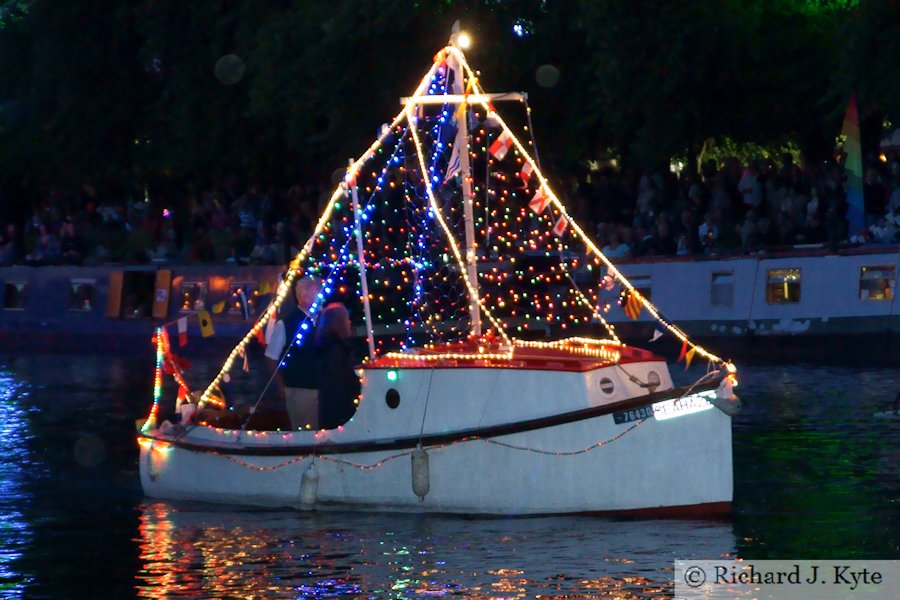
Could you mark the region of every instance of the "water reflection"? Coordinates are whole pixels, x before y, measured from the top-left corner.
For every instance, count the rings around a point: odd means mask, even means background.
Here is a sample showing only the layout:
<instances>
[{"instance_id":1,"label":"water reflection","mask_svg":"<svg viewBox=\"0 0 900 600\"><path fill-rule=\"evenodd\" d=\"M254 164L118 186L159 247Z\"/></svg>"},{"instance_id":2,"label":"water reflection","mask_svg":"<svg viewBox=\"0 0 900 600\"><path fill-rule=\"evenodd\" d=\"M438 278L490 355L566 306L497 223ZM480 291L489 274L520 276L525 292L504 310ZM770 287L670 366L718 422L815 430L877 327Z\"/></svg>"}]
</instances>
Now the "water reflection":
<instances>
[{"instance_id":1,"label":"water reflection","mask_svg":"<svg viewBox=\"0 0 900 600\"><path fill-rule=\"evenodd\" d=\"M880 422L872 416L900 389L900 371L884 369L855 369L797 365L793 366L745 369L743 396L753 399L734 421L735 504L735 530L740 539L738 554L755 558L792 558L813 555L825 559L899 556L897 523L900 519L897 503L900 481L897 477L900 452L897 442L900 428L889 422Z\"/></svg>"},{"instance_id":2,"label":"water reflection","mask_svg":"<svg viewBox=\"0 0 900 600\"><path fill-rule=\"evenodd\" d=\"M13 377L8 371L0 370L0 592L3 596L17 594L24 590L27 580L18 564L32 537L23 509L30 505L30 496L24 484L29 462L27 444L30 434L28 421L19 400L28 393L24 384Z\"/></svg>"},{"instance_id":3,"label":"water reflection","mask_svg":"<svg viewBox=\"0 0 900 600\"><path fill-rule=\"evenodd\" d=\"M676 558L705 558L733 556L736 543L730 523L685 521L614 521L590 518L464 519L451 517L342 513L303 514L291 511L260 511L147 501L141 508L138 542L142 567L135 579L139 597L328 597L345 594L384 598L401 598L452 595L476 598L512 598L563 594L568 598L614 597L621 598L662 598L672 596L671 566Z\"/></svg>"},{"instance_id":4,"label":"water reflection","mask_svg":"<svg viewBox=\"0 0 900 600\"><path fill-rule=\"evenodd\" d=\"M160 503L143 499L137 473L134 419L147 415L152 385L151 358L81 354L0 356L0 598L226 598L350 597L406 598L450 595L469 598L556 597L666 598L672 595L672 563L677 558L712 558L736 554L744 558L900 558L900 424L872 418L900 390L900 369L787 366L743 367L740 391L746 408L734 421L735 510L732 522L622 521L578 517L491 519L374 514L261 511L204 505ZM251 386L236 376L231 386ZM197 366L197 377L213 375Z\"/></svg>"}]
</instances>

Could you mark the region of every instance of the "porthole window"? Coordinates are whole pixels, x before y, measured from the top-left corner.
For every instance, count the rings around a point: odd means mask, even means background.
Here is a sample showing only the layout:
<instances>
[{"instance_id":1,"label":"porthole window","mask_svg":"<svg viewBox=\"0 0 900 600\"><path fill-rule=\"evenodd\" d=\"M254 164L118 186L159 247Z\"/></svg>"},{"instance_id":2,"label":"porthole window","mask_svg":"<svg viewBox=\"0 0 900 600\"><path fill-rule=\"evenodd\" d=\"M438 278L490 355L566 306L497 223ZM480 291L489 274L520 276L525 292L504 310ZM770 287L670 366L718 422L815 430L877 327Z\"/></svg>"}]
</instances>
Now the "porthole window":
<instances>
[{"instance_id":1,"label":"porthole window","mask_svg":"<svg viewBox=\"0 0 900 600\"><path fill-rule=\"evenodd\" d=\"M398 391L394 388L390 388L386 393L385 398L386 403L389 408L394 409L398 407L400 403L400 395Z\"/></svg>"},{"instance_id":2,"label":"porthole window","mask_svg":"<svg viewBox=\"0 0 900 600\"><path fill-rule=\"evenodd\" d=\"M600 389L603 393L608 395L613 393L614 389L614 384L612 380L606 377L605 377L600 380L599 385Z\"/></svg>"}]
</instances>

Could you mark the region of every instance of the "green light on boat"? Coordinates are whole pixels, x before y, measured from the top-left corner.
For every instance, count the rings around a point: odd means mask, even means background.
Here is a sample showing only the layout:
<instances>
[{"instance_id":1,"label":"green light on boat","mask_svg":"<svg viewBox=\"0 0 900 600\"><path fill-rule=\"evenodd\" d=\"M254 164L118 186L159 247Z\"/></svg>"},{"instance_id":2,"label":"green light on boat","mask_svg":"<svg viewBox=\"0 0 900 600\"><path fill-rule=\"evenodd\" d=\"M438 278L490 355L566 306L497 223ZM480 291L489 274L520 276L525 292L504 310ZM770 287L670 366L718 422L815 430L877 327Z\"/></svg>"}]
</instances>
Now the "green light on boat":
<instances>
[{"instance_id":1,"label":"green light on boat","mask_svg":"<svg viewBox=\"0 0 900 600\"><path fill-rule=\"evenodd\" d=\"M387 371L387 380L392 382L397 380L398 378L398 372L394 370L391 370Z\"/></svg>"}]
</instances>

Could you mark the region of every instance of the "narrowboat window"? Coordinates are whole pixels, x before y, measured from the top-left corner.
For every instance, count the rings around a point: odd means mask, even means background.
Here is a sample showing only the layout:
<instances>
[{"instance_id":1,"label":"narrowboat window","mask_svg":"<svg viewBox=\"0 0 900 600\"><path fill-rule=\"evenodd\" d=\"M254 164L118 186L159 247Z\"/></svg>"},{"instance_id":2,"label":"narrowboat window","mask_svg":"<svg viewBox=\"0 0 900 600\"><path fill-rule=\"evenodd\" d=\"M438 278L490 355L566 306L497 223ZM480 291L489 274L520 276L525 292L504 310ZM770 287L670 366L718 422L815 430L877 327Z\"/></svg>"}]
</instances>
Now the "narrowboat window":
<instances>
[{"instance_id":1,"label":"narrowboat window","mask_svg":"<svg viewBox=\"0 0 900 600\"><path fill-rule=\"evenodd\" d=\"M93 310L93 306L96 279L90 279L72 278L70 281L70 295L68 309L71 311L83 311L87 312Z\"/></svg>"},{"instance_id":2,"label":"narrowboat window","mask_svg":"<svg viewBox=\"0 0 900 600\"><path fill-rule=\"evenodd\" d=\"M895 266L872 266L861 268L859 295L860 300L893 300L896 276Z\"/></svg>"},{"instance_id":3,"label":"narrowboat window","mask_svg":"<svg viewBox=\"0 0 900 600\"><path fill-rule=\"evenodd\" d=\"M259 292L257 283L232 283L230 287L229 294L225 308L226 312L241 315L245 319L249 319L256 316Z\"/></svg>"},{"instance_id":4,"label":"narrowboat window","mask_svg":"<svg viewBox=\"0 0 900 600\"><path fill-rule=\"evenodd\" d=\"M650 300L651 298L651 276L647 275L636 275L627 277L634 287L645 299Z\"/></svg>"},{"instance_id":5,"label":"narrowboat window","mask_svg":"<svg viewBox=\"0 0 900 600\"><path fill-rule=\"evenodd\" d=\"M3 303L4 310L24 310L26 306L27 296L27 282L7 282L4 284Z\"/></svg>"},{"instance_id":6,"label":"narrowboat window","mask_svg":"<svg viewBox=\"0 0 900 600\"><path fill-rule=\"evenodd\" d=\"M711 281L710 296L711 304L715 306L731 306L733 303L733 272L713 272Z\"/></svg>"},{"instance_id":7,"label":"narrowboat window","mask_svg":"<svg viewBox=\"0 0 900 600\"><path fill-rule=\"evenodd\" d=\"M767 303L771 304L790 303L799 303L801 295L801 269L776 269L767 271L766 296Z\"/></svg>"},{"instance_id":8,"label":"narrowboat window","mask_svg":"<svg viewBox=\"0 0 900 600\"><path fill-rule=\"evenodd\" d=\"M180 310L182 312L192 312L206 309L206 303L208 286L207 282L195 281L184 281L181 285L181 298L182 304Z\"/></svg>"},{"instance_id":9,"label":"narrowboat window","mask_svg":"<svg viewBox=\"0 0 900 600\"><path fill-rule=\"evenodd\" d=\"M156 275L155 271L126 271L123 275L122 306L122 317L126 319L141 319L151 317L155 291Z\"/></svg>"}]
</instances>

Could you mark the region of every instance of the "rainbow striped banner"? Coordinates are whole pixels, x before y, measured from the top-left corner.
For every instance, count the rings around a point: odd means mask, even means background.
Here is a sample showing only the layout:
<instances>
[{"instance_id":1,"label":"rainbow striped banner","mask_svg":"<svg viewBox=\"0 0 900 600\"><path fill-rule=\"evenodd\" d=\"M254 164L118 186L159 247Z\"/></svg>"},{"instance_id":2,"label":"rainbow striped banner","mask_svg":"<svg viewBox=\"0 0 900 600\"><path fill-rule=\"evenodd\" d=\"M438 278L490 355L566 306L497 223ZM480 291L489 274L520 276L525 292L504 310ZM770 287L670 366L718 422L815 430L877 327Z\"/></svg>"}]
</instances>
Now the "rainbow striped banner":
<instances>
[{"instance_id":1,"label":"rainbow striped banner","mask_svg":"<svg viewBox=\"0 0 900 600\"><path fill-rule=\"evenodd\" d=\"M859 122L856 95L852 94L848 103L842 127L841 134L846 137L844 147L846 157L844 165L847 177L847 207L846 218L848 222L848 235L852 236L865 229L865 219L863 189L863 180L862 157Z\"/></svg>"}]
</instances>

